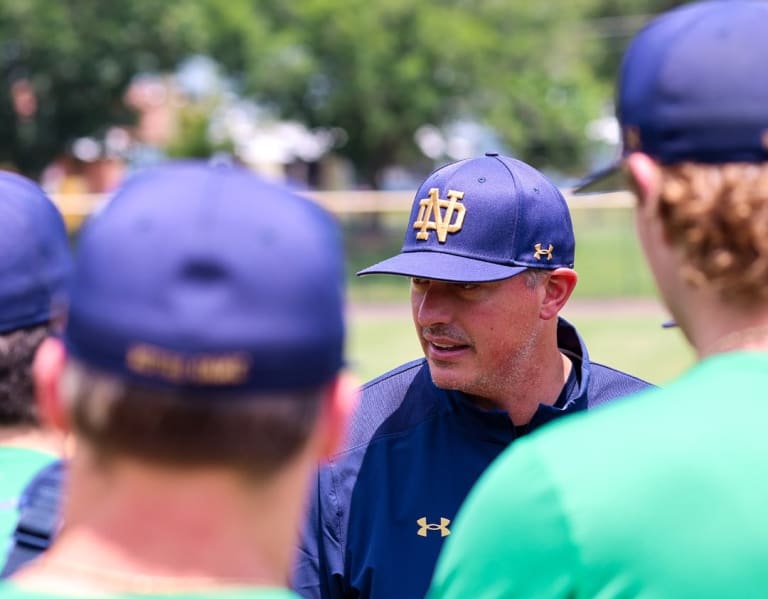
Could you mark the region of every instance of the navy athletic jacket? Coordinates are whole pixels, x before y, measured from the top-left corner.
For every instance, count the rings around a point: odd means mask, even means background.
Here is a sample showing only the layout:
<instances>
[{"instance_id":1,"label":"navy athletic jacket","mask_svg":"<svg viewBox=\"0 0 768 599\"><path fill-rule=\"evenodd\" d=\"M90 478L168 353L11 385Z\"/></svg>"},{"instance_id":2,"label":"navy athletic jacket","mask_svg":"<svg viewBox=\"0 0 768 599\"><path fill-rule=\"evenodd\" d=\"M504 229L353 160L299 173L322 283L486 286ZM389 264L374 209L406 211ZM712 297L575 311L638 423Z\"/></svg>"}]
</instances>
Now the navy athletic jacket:
<instances>
[{"instance_id":1,"label":"navy athletic jacket","mask_svg":"<svg viewBox=\"0 0 768 599\"><path fill-rule=\"evenodd\" d=\"M562 352L571 358L575 366L554 406L541 405L528 426L515 428L504 410L479 410L462 392L439 390L432 382L425 359L410 362L371 381L363 388L361 405L353 421L346 448L319 472L293 578L293 588L305 598L420 599L426 594L438 554L461 504L480 475L499 454L517 438L562 415L588 409L647 387L648 383L627 374L590 361L585 346L572 325L561 319L558 328L558 344ZM526 481L509 481L523 486Z\"/></svg>"}]
</instances>

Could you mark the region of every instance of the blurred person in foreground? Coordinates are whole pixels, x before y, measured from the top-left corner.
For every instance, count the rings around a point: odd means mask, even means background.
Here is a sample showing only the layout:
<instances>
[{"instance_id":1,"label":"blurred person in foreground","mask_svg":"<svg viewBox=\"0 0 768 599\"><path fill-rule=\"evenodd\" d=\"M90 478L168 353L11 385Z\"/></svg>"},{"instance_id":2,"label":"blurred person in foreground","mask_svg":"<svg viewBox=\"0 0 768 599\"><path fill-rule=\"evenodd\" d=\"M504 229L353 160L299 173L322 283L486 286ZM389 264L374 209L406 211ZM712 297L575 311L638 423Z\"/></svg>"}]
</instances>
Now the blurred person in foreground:
<instances>
[{"instance_id":1,"label":"blurred person in foreground","mask_svg":"<svg viewBox=\"0 0 768 599\"><path fill-rule=\"evenodd\" d=\"M663 389L648 392L584 418L576 418L536 435L501 457L470 495L438 566L430 599L525 597L540 599L554 597L765 597L768 590L768 438L766 434L768 373L768 18L767 2L734 0L694 3L661 15L638 34L624 55L618 91L618 116L625 140L622 165L636 198L635 215L637 233L663 299L699 358L698 364Z\"/></svg>"},{"instance_id":2,"label":"blurred person in foreground","mask_svg":"<svg viewBox=\"0 0 768 599\"><path fill-rule=\"evenodd\" d=\"M494 458L517 439L555 419L589 409L647 386L643 381L590 360L586 348L573 326L558 316L576 286L577 274L573 269L575 241L568 207L560 191L536 169L518 160L492 153L447 165L430 174L416 194L401 253L359 273L410 276L412 315L425 358L405 364L364 385L360 409L353 420L349 442L320 472L294 578L293 587L305 597L416 599L425 595L440 548L452 532L454 518L469 489ZM523 488L533 482L522 477L515 483Z\"/></svg>"},{"instance_id":3,"label":"blurred person in foreground","mask_svg":"<svg viewBox=\"0 0 768 599\"><path fill-rule=\"evenodd\" d=\"M63 449L63 436L39 427L32 382L32 364L35 351L43 340L61 324L67 280L71 270L71 258L64 222L57 208L38 185L20 175L0 171L0 571L2 571L10 541L17 519L19 498L26 486L38 471L61 456Z\"/></svg>"},{"instance_id":4,"label":"blurred person in foreground","mask_svg":"<svg viewBox=\"0 0 768 599\"><path fill-rule=\"evenodd\" d=\"M45 421L76 436L75 452L70 460L63 512L64 527L50 549L0 587L0 596L217 596L278 598L294 596L285 588L311 476L320 459L334 451L344 432L347 412L353 408L356 390L343 375L343 263L339 231L332 218L317 205L242 169L191 162L168 165L136 176L85 226L78 243L69 313L63 341L49 338L41 345L34 364L38 398Z\"/></svg>"}]
</instances>

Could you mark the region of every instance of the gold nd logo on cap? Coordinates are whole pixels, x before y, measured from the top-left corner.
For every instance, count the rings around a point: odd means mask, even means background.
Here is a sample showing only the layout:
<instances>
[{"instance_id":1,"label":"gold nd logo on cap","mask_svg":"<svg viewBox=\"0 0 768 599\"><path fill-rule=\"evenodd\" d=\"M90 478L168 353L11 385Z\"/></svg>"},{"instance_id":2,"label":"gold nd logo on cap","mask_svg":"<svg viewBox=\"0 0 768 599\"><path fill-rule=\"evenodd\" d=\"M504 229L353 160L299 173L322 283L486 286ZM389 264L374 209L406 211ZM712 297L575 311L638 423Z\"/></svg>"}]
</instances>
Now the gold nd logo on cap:
<instances>
[{"instance_id":1,"label":"gold nd logo on cap","mask_svg":"<svg viewBox=\"0 0 768 599\"><path fill-rule=\"evenodd\" d=\"M449 190L447 194L448 200L439 198L439 188L431 188L428 197L420 200L419 209L413 228L419 230L415 237L420 240L429 240L430 231L436 231L439 243L446 243L447 233L455 233L461 230L466 211L466 207L458 202L463 198L464 192Z\"/></svg>"}]
</instances>

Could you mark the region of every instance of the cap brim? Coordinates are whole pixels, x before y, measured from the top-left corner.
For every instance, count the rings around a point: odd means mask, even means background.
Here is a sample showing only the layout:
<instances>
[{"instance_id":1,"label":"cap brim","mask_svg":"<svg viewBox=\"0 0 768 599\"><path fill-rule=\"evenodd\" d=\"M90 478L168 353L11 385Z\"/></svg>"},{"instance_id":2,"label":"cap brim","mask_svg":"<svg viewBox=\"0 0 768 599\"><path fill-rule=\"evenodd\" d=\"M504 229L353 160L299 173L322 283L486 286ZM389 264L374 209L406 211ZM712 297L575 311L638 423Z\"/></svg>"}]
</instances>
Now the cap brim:
<instances>
[{"instance_id":1,"label":"cap brim","mask_svg":"<svg viewBox=\"0 0 768 599\"><path fill-rule=\"evenodd\" d=\"M603 193L627 190L627 184L621 168L621 159L609 166L601 169L592 173L576 183L571 192L574 195L581 195L593 193Z\"/></svg>"},{"instance_id":2,"label":"cap brim","mask_svg":"<svg viewBox=\"0 0 768 599\"><path fill-rule=\"evenodd\" d=\"M506 279L516 275L529 268L525 266L507 266L440 252L425 251L421 252L405 252L373 265L356 273L359 276L378 274L396 275L446 281L473 283L488 282Z\"/></svg>"}]
</instances>

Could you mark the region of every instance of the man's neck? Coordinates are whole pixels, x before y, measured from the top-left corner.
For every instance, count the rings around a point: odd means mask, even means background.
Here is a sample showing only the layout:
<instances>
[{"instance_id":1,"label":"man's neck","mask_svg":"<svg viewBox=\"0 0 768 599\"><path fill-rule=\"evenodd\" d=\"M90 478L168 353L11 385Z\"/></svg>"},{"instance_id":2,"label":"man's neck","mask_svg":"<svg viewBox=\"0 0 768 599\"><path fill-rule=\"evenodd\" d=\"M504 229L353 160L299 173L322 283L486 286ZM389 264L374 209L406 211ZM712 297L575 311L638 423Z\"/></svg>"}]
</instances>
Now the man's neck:
<instances>
[{"instance_id":1,"label":"man's neck","mask_svg":"<svg viewBox=\"0 0 768 599\"><path fill-rule=\"evenodd\" d=\"M554 405L560 395L573 367L571 360L558 351L556 357L541 363L534 373L528 378L529 383L521 394L526 401L513 400L504 406L508 412L511 420L517 426L527 425L532 419L540 405Z\"/></svg>"},{"instance_id":2,"label":"man's neck","mask_svg":"<svg viewBox=\"0 0 768 599\"><path fill-rule=\"evenodd\" d=\"M717 327L699 336L699 341L696 346L700 358L719 353L743 350L762 351L768 351L768 317L753 319L735 319L726 324Z\"/></svg>"},{"instance_id":3,"label":"man's neck","mask_svg":"<svg viewBox=\"0 0 768 599\"><path fill-rule=\"evenodd\" d=\"M723 304L717 297L700 291L695 298L685 302L687 309L684 317L676 319L701 359L714 354L740 350L768 351L768 309L762 307L750 309Z\"/></svg>"},{"instance_id":4,"label":"man's neck","mask_svg":"<svg viewBox=\"0 0 768 599\"><path fill-rule=\"evenodd\" d=\"M553 405L557 400L573 368L573 363L568 357L561 353L554 341L549 345L538 345L535 357L530 355L518 363L514 372L503 389L499 389L494 398L472 395L473 403L483 409L504 409L515 426L524 426L530 422L540 405Z\"/></svg>"},{"instance_id":5,"label":"man's neck","mask_svg":"<svg viewBox=\"0 0 768 599\"><path fill-rule=\"evenodd\" d=\"M70 493L65 508L65 526L56 542L46 555L17 579L20 584L35 590L58 589L66 582L73 592L179 592L201 587L244 586L284 586L287 581L310 468L292 468L265 483L247 480L241 473L213 469L177 470L149 468L135 462L110 463L97 472L90 460L74 459L70 469Z\"/></svg>"}]
</instances>

